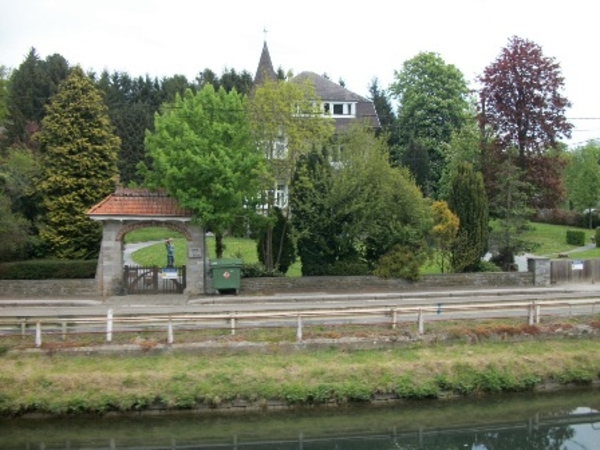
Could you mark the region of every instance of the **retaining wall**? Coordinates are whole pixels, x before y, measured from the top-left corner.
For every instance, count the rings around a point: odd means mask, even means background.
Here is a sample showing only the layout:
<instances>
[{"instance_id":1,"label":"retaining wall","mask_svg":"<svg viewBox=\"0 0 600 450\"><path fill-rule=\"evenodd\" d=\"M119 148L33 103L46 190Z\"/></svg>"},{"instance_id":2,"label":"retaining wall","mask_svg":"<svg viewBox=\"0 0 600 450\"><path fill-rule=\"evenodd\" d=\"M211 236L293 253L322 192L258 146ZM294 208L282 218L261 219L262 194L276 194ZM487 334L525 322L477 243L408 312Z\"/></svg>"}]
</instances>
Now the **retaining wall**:
<instances>
[{"instance_id":1,"label":"retaining wall","mask_svg":"<svg viewBox=\"0 0 600 450\"><path fill-rule=\"evenodd\" d=\"M241 283L241 293L246 295L294 292L361 292L421 290L440 288L480 288L533 286L533 272L496 272L489 273L441 274L423 276L417 283L401 279L384 279L372 276L337 277L331 276L290 278L286 277L266 278L242 278ZM65 280L0 280L0 298L31 298L70 297L88 298L101 296L96 281L92 279L67 279Z\"/></svg>"},{"instance_id":2,"label":"retaining wall","mask_svg":"<svg viewBox=\"0 0 600 450\"><path fill-rule=\"evenodd\" d=\"M0 280L0 297L11 298L47 298L55 296L60 297L76 297L80 298L99 297L98 286L95 279L55 279L51 280Z\"/></svg>"}]
</instances>

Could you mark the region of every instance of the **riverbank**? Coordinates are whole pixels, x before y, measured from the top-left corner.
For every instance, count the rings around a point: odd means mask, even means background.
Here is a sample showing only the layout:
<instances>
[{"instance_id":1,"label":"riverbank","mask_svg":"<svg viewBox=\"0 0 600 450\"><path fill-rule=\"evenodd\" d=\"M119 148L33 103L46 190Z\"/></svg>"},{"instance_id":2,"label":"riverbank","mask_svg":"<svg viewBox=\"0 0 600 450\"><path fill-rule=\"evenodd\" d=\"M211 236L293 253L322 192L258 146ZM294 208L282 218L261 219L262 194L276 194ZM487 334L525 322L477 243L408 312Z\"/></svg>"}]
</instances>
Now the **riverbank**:
<instances>
[{"instance_id":1,"label":"riverbank","mask_svg":"<svg viewBox=\"0 0 600 450\"><path fill-rule=\"evenodd\" d=\"M573 386L598 386L600 382L600 346L596 337L579 335L571 337L503 341L436 343L381 347L367 350L333 345L321 349L289 351L277 343L263 344L263 351L243 352L162 352L158 354L130 354L123 352L109 355L93 354L62 354L56 351L34 352L7 352L0 357L0 414L7 416L101 414L159 412L188 410L203 413L265 410L320 406L335 407L356 403L373 404L394 402L411 399L442 399L465 396L564 389Z\"/></svg>"}]
</instances>

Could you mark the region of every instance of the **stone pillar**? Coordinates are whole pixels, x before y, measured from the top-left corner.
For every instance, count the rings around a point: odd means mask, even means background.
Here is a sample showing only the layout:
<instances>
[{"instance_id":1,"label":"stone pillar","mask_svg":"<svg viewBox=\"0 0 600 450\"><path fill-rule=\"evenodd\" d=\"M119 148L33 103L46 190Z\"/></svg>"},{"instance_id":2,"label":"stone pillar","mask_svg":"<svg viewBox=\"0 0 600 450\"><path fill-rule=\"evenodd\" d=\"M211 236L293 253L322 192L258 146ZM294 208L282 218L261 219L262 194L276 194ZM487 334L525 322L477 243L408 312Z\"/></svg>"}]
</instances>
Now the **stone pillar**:
<instances>
[{"instance_id":1,"label":"stone pillar","mask_svg":"<svg viewBox=\"0 0 600 450\"><path fill-rule=\"evenodd\" d=\"M208 258L206 249L205 232L201 226L189 224L188 228L192 239L187 244L187 252L188 250L186 273L187 276L185 294L190 295L206 294L206 282L208 266Z\"/></svg>"},{"instance_id":2,"label":"stone pillar","mask_svg":"<svg viewBox=\"0 0 600 450\"><path fill-rule=\"evenodd\" d=\"M122 241L117 239L117 235L122 225L119 221L104 221L102 229L103 233L99 259L98 262L99 267L97 273L98 284L99 290L104 297L119 294L123 292L122 280L123 268L123 260Z\"/></svg>"},{"instance_id":3,"label":"stone pillar","mask_svg":"<svg viewBox=\"0 0 600 450\"><path fill-rule=\"evenodd\" d=\"M551 283L551 263L549 258L541 257L535 257L533 258L528 258L528 271L533 273L533 282L534 286L549 286Z\"/></svg>"}]
</instances>

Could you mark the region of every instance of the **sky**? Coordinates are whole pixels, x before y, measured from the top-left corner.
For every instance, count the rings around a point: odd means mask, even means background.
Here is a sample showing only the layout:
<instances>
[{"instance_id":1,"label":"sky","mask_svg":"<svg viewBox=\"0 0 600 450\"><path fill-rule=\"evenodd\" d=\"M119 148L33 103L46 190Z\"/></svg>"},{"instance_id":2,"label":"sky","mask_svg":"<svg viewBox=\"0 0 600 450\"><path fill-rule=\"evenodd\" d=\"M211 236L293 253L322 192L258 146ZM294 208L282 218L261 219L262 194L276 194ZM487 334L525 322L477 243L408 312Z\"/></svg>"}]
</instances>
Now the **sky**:
<instances>
[{"instance_id":1,"label":"sky","mask_svg":"<svg viewBox=\"0 0 600 450\"><path fill-rule=\"evenodd\" d=\"M600 84L598 80L598 5L592 0L372 0L368 1L310 0L291 2L280 0L230 0L226 1L176 0L0 0L0 65L17 69L33 46L41 58L57 53L87 71L123 71L135 76L164 77L181 74L192 80L207 67L220 75L225 68L255 73L265 39L274 65L297 74L305 70L328 75L334 81L343 80L351 91L366 97L372 80L377 77L381 88L387 88L404 62L422 52L436 52L448 63L460 69L474 89L477 76L495 60L512 35L529 39L540 45L545 56L552 57L560 64L565 81L564 95L573 103L567 114L574 127L572 138L564 141L573 147L600 136Z\"/></svg>"}]
</instances>

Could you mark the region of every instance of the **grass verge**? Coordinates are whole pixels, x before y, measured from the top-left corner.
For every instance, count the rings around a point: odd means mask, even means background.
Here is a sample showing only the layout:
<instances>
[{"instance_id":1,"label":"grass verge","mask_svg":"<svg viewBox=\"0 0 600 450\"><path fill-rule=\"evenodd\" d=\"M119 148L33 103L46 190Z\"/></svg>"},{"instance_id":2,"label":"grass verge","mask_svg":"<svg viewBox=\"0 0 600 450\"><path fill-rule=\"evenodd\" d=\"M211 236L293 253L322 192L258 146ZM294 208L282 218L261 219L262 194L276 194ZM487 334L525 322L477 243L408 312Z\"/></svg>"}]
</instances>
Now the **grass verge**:
<instances>
[{"instance_id":1,"label":"grass verge","mask_svg":"<svg viewBox=\"0 0 600 450\"><path fill-rule=\"evenodd\" d=\"M7 352L0 357L0 415L12 415L39 412L57 415L122 411L138 411L152 408L181 409L216 408L241 402L267 407L270 401L289 405L324 405L369 402L380 396L403 399L420 399L479 394L532 391L545 383L589 385L598 381L600 373L600 348L596 339L563 339L541 340L531 331L527 340L518 341L484 340L486 325L479 326L479 340L465 339L469 334L461 333L443 344L433 339L428 346L421 342L411 345L365 350L353 350L343 346L307 351L287 351L275 341L266 344L265 351L238 354L205 352L201 355L177 352L159 354L121 354L109 356L69 356L53 351L32 354ZM509 336L514 328L504 325L503 332Z\"/></svg>"}]
</instances>

